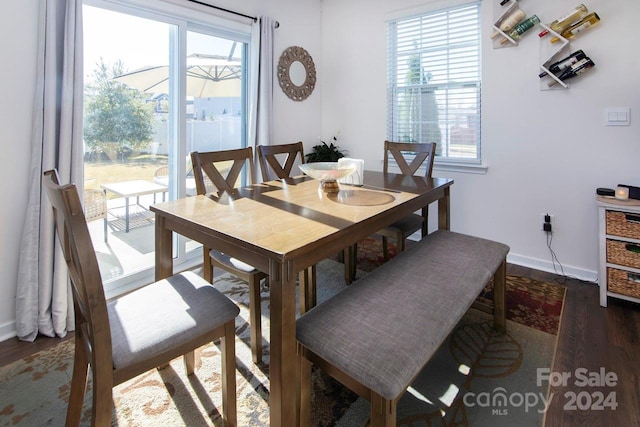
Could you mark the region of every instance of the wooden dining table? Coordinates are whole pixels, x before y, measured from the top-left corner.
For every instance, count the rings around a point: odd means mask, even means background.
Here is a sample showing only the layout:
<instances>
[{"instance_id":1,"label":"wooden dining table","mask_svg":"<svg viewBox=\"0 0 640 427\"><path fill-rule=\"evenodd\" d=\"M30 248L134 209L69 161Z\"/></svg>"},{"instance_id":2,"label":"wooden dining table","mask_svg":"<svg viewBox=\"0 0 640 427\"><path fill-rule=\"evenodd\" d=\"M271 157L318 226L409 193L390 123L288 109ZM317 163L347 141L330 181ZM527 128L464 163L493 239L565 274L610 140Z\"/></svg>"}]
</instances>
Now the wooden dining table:
<instances>
[{"instance_id":1,"label":"wooden dining table","mask_svg":"<svg viewBox=\"0 0 640 427\"><path fill-rule=\"evenodd\" d=\"M155 213L155 275L158 280L173 274L172 247L172 232L178 233L203 244L204 248L214 248L268 273L270 286L270 337L269 386L270 426L296 426L297 415L296 324L296 274L336 254L390 224L434 202L438 201L438 229L450 229L450 189L453 179L429 178L371 171L364 171L364 185L359 187L343 185L338 193L330 194L320 191L318 182L307 176L303 176L268 182L240 188L233 194L212 195L188 197L153 205L150 209Z\"/></svg>"}]
</instances>

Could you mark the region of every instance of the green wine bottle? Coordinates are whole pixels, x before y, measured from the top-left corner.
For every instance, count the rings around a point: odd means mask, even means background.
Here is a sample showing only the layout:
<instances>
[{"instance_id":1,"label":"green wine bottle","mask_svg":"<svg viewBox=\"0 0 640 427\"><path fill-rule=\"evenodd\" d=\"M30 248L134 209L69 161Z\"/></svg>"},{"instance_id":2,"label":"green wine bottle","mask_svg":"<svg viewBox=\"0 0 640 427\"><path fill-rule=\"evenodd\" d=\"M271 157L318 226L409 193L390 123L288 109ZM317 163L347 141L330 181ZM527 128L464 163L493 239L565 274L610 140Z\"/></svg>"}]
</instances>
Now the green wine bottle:
<instances>
[{"instance_id":1,"label":"green wine bottle","mask_svg":"<svg viewBox=\"0 0 640 427\"><path fill-rule=\"evenodd\" d=\"M540 20L537 15L534 15L522 21L515 26L508 34L511 39L515 40L519 40L523 34L536 25L540 23ZM503 39L500 44L506 43L509 40Z\"/></svg>"}]
</instances>

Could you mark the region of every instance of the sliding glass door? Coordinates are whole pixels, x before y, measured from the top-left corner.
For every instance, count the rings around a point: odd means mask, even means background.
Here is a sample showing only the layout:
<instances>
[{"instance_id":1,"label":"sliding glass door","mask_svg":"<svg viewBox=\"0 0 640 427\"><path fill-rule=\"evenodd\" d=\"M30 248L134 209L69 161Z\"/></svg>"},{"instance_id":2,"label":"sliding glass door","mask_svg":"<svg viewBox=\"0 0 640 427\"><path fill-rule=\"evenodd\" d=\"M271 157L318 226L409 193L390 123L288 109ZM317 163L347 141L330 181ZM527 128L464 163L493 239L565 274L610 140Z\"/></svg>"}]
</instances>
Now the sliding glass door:
<instances>
[{"instance_id":1,"label":"sliding glass door","mask_svg":"<svg viewBox=\"0 0 640 427\"><path fill-rule=\"evenodd\" d=\"M247 58L249 33L225 28L217 22L196 21L176 10L156 10L141 6L134 1L87 0L83 9L85 73L85 203L106 204L104 215L89 217L89 224L108 296L116 294L148 282L153 277L154 255L154 218L148 206L159 201L194 195L195 189L189 152L246 147L246 114ZM174 263L185 267L201 262L202 252L199 245L181 238L175 240Z\"/></svg>"}]
</instances>

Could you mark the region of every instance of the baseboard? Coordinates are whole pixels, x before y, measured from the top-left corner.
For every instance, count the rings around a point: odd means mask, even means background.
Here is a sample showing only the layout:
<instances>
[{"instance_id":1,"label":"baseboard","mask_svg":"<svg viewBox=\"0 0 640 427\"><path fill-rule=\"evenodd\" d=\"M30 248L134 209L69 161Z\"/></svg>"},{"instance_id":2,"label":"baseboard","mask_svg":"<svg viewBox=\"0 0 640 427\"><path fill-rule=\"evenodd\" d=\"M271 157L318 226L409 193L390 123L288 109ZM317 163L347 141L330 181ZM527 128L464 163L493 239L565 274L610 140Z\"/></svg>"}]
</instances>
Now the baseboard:
<instances>
[{"instance_id":1,"label":"baseboard","mask_svg":"<svg viewBox=\"0 0 640 427\"><path fill-rule=\"evenodd\" d=\"M517 265L556 274L563 274L566 276L589 282L597 283L598 279L598 274L596 271L588 270L566 265L562 265L562 269L556 262L554 270L554 265L552 262L510 253L507 258L507 262Z\"/></svg>"},{"instance_id":2,"label":"baseboard","mask_svg":"<svg viewBox=\"0 0 640 427\"><path fill-rule=\"evenodd\" d=\"M517 265L542 271L561 275L563 270L565 276L579 279L588 282L598 283L598 272L594 271L566 265L562 265L562 271L557 263L555 266L551 261L537 259L517 254L509 253L507 258L507 262ZM420 241L420 233L416 232L408 238L414 241Z\"/></svg>"},{"instance_id":3,"label":"baseboard","mask_svg":"<svg viewBox=\"0 0 640 427\"><path fill-rule=\"evenodd\" d=\"M16 325L15 321L11 321L4 324L0 325L0 342L7 340L16 336Z\"/></svg>"}]
</instances>

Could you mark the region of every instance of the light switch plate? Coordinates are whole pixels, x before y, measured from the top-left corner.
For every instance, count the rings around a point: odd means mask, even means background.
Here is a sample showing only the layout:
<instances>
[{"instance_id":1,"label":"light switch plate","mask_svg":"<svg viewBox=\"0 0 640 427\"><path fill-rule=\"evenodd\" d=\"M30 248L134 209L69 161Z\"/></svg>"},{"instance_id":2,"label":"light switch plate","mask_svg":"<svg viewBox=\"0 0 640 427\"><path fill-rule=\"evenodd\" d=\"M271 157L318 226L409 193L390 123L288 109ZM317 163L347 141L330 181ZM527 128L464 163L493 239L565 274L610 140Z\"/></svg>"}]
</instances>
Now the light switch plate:
<instances>
[{"instance_id":1,"label":"light switch plate","mask_svg":"<svg viewBox=\"0 0 640 427\"><path fill-rule=\"evenodd\" d=\"M605 126L630 126L630 108L626 107L627 108L605 108Z\"/></svg>"}]
</instances>

